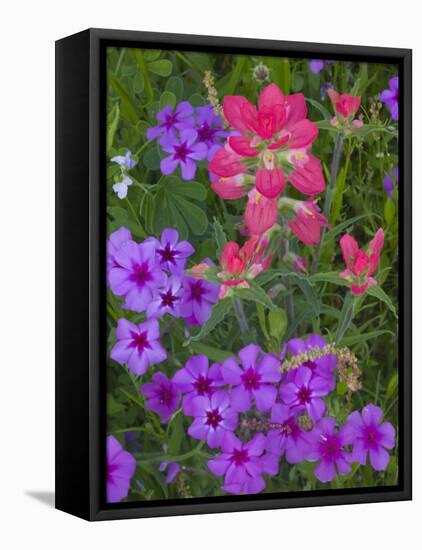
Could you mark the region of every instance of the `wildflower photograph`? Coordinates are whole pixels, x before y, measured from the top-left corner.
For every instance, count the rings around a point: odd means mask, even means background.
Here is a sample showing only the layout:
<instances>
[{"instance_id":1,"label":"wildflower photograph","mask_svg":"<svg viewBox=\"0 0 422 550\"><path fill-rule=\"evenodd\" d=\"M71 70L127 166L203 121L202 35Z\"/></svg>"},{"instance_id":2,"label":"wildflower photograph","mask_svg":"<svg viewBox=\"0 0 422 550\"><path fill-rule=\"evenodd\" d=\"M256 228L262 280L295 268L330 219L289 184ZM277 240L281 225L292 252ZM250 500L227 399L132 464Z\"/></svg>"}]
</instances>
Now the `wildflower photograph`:
<instances>
[{"instance_id":1,"label":"wildflower photograph","mask_svg":"<svg viewBox=\"0 0 422 550\"><path fill-rule=\"evenodd\" d=\"M106 204L106 332L106 425L104 490L108 504L263 494L285 494L397 486L399 474L399 228L399 65L350 60L294 58L110 46L106 50Z\"/></svg>"}]
</instances>

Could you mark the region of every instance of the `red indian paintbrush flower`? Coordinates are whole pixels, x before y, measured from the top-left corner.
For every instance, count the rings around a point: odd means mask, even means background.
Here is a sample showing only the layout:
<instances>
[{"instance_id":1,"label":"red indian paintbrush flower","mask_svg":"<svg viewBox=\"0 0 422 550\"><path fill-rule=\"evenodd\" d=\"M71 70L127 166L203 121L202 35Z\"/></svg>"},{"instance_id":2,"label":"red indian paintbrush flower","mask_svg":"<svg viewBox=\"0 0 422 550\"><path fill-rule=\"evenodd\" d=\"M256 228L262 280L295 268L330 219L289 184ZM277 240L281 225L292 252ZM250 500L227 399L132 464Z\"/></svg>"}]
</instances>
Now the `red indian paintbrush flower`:
<instances>
[{"instance_id":1,"label":"red indian paintbrush flower","mask_svg":"<svg viewBox=\"0 0 422 550\"><path fill-rule=\"evenodd\" d=\"M345 119L353 118L359 109L361 102L361 96L354 96L347 93L340 94L332 88L329 88L327 92L329 96L335 110L337 114L338 114Z\"/></svg>"},{"instance_id":2,"label":"red indian paintbrush flower","mask_svg":"<svg viewBox=\"0 0 422 550\"><path fill-rule=\"evenodd\" d=\"M227 243L222 252L220 262L223 269L218 275L222 280L222 284L220 288L220 299L227 296L231 287L239 286L245 289L249 287L248 281L267 269L272 259L271 255L264 256L268 243L268 239L264 236L259 237L255 235L245 242L241 249L237 243L231 241Z\"/></svg>"},{"instance_id":3,"label":"red indian paintbrush flower","mask_svg":"<svg viewBox=\"0 0 422 550\"><path fill-rule=\"evenodd\" d=\"M277 198L268 199L257 191L254 187L248 194L248 201L245 213L245 220L248 228L252 235L260 235L272 227L276 221L278 210L278 202Z\"/></svg>"},{"instance_id":4,"label":"red indian paintbrush flower","mask_svg":"<svg viewBox=\"0 0 422 550\"><path fill-rule=\"evenodd\" d=\"M384 243L384 232L381 227L376 233L374 237L369 243L367 251L360 250L357 241L350 235L346 234L340 240L340 244L347 269L340 273L340 276L346 279L350 284L352 294L357 295L363 295L369 286L377 285L377 281L371 276L379 265L381 251Z\"/></svg>"},{"instance_id":5,"label":"red indian paintbrush flower","mask_svg":"<svg viewBox=\"0 0 422 550\"><path fill-rule=\"evenodd\" d=\"M320 240L320 231L322 227L326 227L329 225L326 217L320 213L320 208L311 198L306 201L295 201L294 208L298 217L288 223L289 227L293 232L304 244L311 245L317 244Z\"/></svg>"}]
</instances>

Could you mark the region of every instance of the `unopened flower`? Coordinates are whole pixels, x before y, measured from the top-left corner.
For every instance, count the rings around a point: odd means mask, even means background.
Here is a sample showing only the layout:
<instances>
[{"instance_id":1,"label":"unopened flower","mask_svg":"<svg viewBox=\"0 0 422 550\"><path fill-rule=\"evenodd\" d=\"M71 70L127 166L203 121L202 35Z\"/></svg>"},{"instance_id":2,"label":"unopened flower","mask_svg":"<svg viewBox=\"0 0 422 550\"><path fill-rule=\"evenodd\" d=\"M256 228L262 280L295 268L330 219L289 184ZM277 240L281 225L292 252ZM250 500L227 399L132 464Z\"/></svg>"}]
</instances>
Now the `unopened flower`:
<instances>
[{"instance_id":1,"label":"unopened flower","mask_svg":"<svg viewBox=\"0 0 422 550\"><path fill-rule=\"evenodd\" d=\"M395 187L398 183L399 174L398 169L396 166L392 171L387 173L384 178L383 183L384 189L389 199L394 201L395 200L394 195Z\"/></svg>"},{"instance_id":2,"label":"unopened flower","mask_svg":"<svg viewBox=\"0 0 422 550\"><path fill-rule=\"evenodd\" d=\"M278 210L278 202L277 198L269 199L260 194L254 187L248 194L248 200L245 212L245 218L246 224L252 235L261 235L271 228L276 222Z\"/></svg>"},{"instance_id":3,"label":"unopened flower","mask_svg":"<svg viewBox=\"0 0 422 550\"><path fill-rule=\"evenodd\" d=\"M261 63L260 63L254 67L252 71L252 75L254 79L255 80L260 83L264 83L270 79L270 69L265 64Z\"/></svg>"},{"instance_id":4,"label":"unopened flower","mask_svg":"<svg viewBox=\"0 0 422 550\"><path fill-rule=\"evenodd\" d=\"M364 294L368 286L376 285L377 281L371 276L377 268L380 261L380 256L384 241L384 232L381 227L370 242L367 251L360 250L358 244L354 238L346 233L340 240L340 244L347 269L340 273L340 276L349 282L352 294L357 295Z\"/></svg>"},{"instance_id":5,"label":"unopened flower","mask_svg":"<svg viewBox=\"0 0 422 550\"><path fill-rule=\"evenodd\" d=\"M305 244L310 245L316 245L320 240L321 227L328 227L328 221L326 217L320 213L320 210L317 204L313 200L309 199L306 201L295 201L294 206L297 216L291 221L287 223L289 227L298 238L300 240Z\"/></svg>"},{"instance_id":6,"label":"unopened flower","mask_svg":"<svg viewBox=\"0 0 422 550\"><path fill-rule=\"evenodd\" d=\"M334 109L338 116L342 119L347 119L349 120L353 118L359 109L361 102L361 96L353 96L347 93L340 94L331 87L327 92L333 105Z\"/></svg>"}]
</instances>

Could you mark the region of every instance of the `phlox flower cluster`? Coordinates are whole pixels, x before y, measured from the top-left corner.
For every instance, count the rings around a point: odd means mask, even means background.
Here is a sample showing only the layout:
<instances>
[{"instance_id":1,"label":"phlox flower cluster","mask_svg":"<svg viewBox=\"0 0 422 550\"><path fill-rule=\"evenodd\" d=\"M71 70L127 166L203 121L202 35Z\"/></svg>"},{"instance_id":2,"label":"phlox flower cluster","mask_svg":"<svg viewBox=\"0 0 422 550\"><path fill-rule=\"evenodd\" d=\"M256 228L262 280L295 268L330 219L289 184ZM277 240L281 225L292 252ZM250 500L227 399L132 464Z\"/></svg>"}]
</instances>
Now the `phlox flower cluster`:
<instances>
[{"instance_id":1,"label":"phlox flower cluster","mask_svg":"<svg viewBox=\"0 0 422 550\"><path fill-rule=\"evenodd\" d=\"M124 300L122 308L138 313L144 312L146 320L139 324L135 324L124 318L118 320L116 332L117 342L111 351L111 358L122 364L127 364L130 370L138 376L146 372L148 366L162 362L168 356L160 342L160 330L159 319L166 315L177 318L182 317L188 325L202 324L209 318L213 304L218 300L219 286L208 281L195 279L185 275L185 265L187 260L194 252L192 245L186 241L180 241L177 230L168 228L163 231L160 240L153 237L147 238L141 244L134 241L128 229L123 227L111 234L107 246L107 279L108 285L113 293Z\"/></svg>"},{"instance_id":2,"label":"phlox flower cluster","mask_svg":"<svg viewBox=\"0 0 422 550\"><path fill-rule=\"evenodd\" d=\"M192 180L195 176L198 161L206 159L211 160L216 152L222 145L222 141L230 133L223 128L223 121L219 115L215 113L212 106L208 105L195 108L188 101L183 101L174 108L168 105L156 114L158 125L147 129L147 140L157 139L161 148L167 155L162 160L160 165L161 171L165 176L174 172L179 166L183 180Z\"/></svg>"},{"instance_id":3,"label":"phlox flower cluster","mask_svg":"<svg viewBox=\"0 0 422 550\"><path fill-rule=\"evenodd\" d=\"M336 355L320 335L312 334L306 339L295 338L287 342L281 355L263 352L259 346L250 344L222 363L210 363L205 355L192 356L170 381L161 371L152 376L152 382L141 386L141 391L147 398L146 407L160 415L163 422L167 421L180 405L185 416L192 419L186 433L191 437L205 442L216 454L207 464L212 473L222 479L222 491L235 494L254 494L264 490L267 476L276 476L282 459L291 464L307 461L316 463L314 474L322 484L332 480L338 475L347 475L351 470L352 463L366 464L368 456L370 465L376 470L385 470L389 461L388 451L395 446L395 432L391 423L382 421L382 410L371 403L361 410L352 412L341 426L327 411L327 398L336 386ZM295 367L284 372L282 365L286 356L295 359ZM171 467L177 474L177 466Z\"/></svg>"}]
</instances>

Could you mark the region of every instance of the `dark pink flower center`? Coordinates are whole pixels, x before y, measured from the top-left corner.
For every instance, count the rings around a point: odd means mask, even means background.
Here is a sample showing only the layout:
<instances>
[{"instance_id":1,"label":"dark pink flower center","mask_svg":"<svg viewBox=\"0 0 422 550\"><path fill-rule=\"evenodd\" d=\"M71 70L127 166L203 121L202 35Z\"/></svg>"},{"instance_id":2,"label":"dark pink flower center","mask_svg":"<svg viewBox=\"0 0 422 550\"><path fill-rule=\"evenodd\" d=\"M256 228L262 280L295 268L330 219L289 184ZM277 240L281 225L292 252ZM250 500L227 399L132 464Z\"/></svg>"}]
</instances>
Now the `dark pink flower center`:
<instances>
[{"instance_id":1,"label":"dark pink flower center","mask_svg":"<svg viewBox=\"0 0 422 550\"><path fill-rule=\"evenodd\" d=\"M320 452L322 456L329 458L336 459L341 456L342 450L340 442L337 436L333 435L325 435L321 437L320 446Z\"/></svg>"},{"instance_id":2,"label":"dark pink flower center","mask_svg":"<svg viewBox=\"0 0 422 550\"><path fill-rule=\"evenodd\" d=\"M310 368L313 372L314 371L316 367L316 363L315 362L311 360L308 360L303 363L303 366Z\"/></svg>"},{"instance_id":3,"label":"dark pink flower center","mask_svg":"<svg viewBox=\"0 0 422 550\"><path fill-rule=\"evenodd\" d=\"M185 142L177 146L176 144L174 147L174 153L173 157L176 161L176 159L183 161L185 161L189 154L193 152L188 146L187 142Z\"/></svg>"},{"instance_id":4,"label":"dark pink flower center","mask_svg":"<svg viewBox=\"0 0 422 550\"><path fill-rule=\"evenodd\" d=\"M174 304L180 299L177 296L173 295L171 290L168 290L168 291L164 293L160 293L161 301L162 306L165 307L174 308Z\"/></svg>"},{"instance_id":5,"label":"dark pink flower center","mask_svg":"<svg viewBox=\"0 0 422 550\"><path fill-rule=\"evenodd\" d=\"M280 433L285 435L286 437L289 436L295 437L300 431L300 429L297 423L294 418L290 418L280 425L278 429L279 429Z\"/></svg>"},{"instance_id":6,"label":"dark pink flower center","mask_svg":"<svg viewBox=\"0 0 422 550\"><path fill-rule=\"evenodd\" d=\"M207 411L206 416L207 416L206 423L208 425L215 429L216 429L223 419L223 418L218 409L215 409Z\"/></svg>"},{"instance_id":7,"label":"dark pink flower center","mask_svg":"<svg viewBox=\"0 0 422 550\"><path fill-rule=\"evenodd\" d=\"M176 113L172 114L166 115L166 119L164 123L160 126L167 128L165 129L170 130L175 124L179 122L179 120Z\"/></svg>"},{"instance_id":8,"label":"dark pink flower center","mask_svg":"<svg viewBox=\"0 0 422 550\"><path fill-rule=\"evenodd\" d=\"M261 376L254 368L250 367L241 375L241 379L246 389L251 390L256 390L260 388Z\"/></svg>"},{"instance_id":9,"label":"dark pink flower center","mask_svg":"<svg viewBox=\"0 0 422 550\"><path fill-rule=\"evenodd\" d=\"M297 397L301 405L311 402L312 392L309 387L305 386L302 386L297 392Z\"/></svg>"},{"instance_id":10,"label":"dark pink flower center","mask_svg":"<svg viewBox=\"0 0 422 550\"><path fill-rule=\"evenodd\" d=\"M150 345L148 340L148 336L146 331L145 331L138 334L136 333L132 333L132 338L131 347L135 347L141 354L145 349L150 349Z\"/></svg>"},{"instance_id":11,"label":"dark pink flower center","mask_svg":"<svg viewBox=\"0 0 422 550\"><path fill-rule=\"evenodd\" d=\"M165 386L160 386L159 390L158 391L158 396L160 403L161 404L170 407L172 402L173 394L171 388L169 388Z\"/></svg>"},{"instance_id":12,"label":"dark pink flower center","mask_svg":"<svg viewBox=\"0 0 422 550\"><path fill-rule=\"evenodd\" d=\"M210 391L211 389L212 381L209 379L205 377L201 376L200 375L193 385L195 390L199 395L203 395L211 393Z\"/></svg>"},{"instance_id":13,"label":"dark pink flower center","mask_svg":"<svg viewBox=\"0 0 422 550\"><path fill-rule=\"evenodd\" d=\"M200 302L205 291L205 290L202 285L201 281L197 281L193 283L192 283L190 288L191 300L194 300Z\"/></svg>"},{"instance_id":14,"label":"dark pink flower center","mask_svg":"<svg viewBox=\"0 0 422 550\"><path fill-rule=\"evenodd\" d=\"M213 142L214 140L215 133L217 132L217 129L213 128L206 122L204 122L202 126L198 129L198 141L203 142Z\"/></svg>"},{"instance_id":15,"label":"dark pink flower center","mask_svg":"<svg viewBox=\"0 0 422 550\"><path fill-rule=\"evenodd\" d=\"M161 256L162 262L176 263L175 262L175 258L177 254L178 254L176 250L172 249L169 244L166 244L164 248L157 250L158 254Z\"/></svg>"},{"instance_id":16,"label":"dark pink flower center","mask_svg":"<svg viewBox=\"0 0 422 550\"><path fill-rule=\"evenodd\" d=\"M132 269L132 273L129 278L131 281L135 282L138 286L142 286L152 280L151 272L149 268L147 263L143 263L141 264L137 264L133 265Z\"/></svg>"},{"instance_id":17,"label":"dark pink flower center","mask_svg":"<svg viewBox=\"0 0 422 550\"><path fill-rule=\"evenodd\" d=\"M232 452L231 461L237 466L243 465L246 462L248 462L249 458L247 450L242 448L243 449L234 449Z\"/></svg>"},{"instance_id":18,"label":"dark pink flower center","mask_svg":"<svg viewBox=\"0 0 422 550\"><path fill-rule=\"evenodd\" d=\"M367 427L365 430L365 438L367 446L371 448L377 448L379 444L380 437L380 433L378 431L375 427Z\"/></svg>"}]
</instances>

